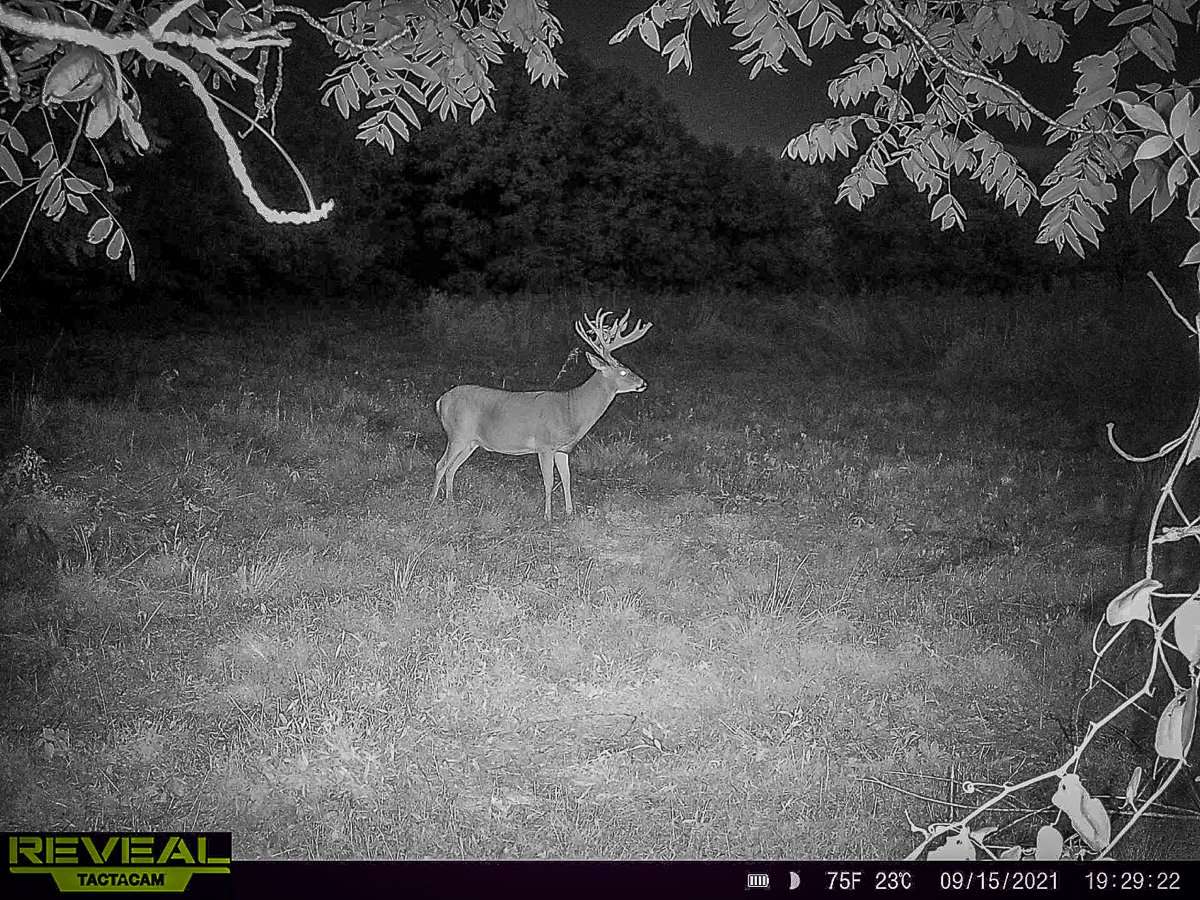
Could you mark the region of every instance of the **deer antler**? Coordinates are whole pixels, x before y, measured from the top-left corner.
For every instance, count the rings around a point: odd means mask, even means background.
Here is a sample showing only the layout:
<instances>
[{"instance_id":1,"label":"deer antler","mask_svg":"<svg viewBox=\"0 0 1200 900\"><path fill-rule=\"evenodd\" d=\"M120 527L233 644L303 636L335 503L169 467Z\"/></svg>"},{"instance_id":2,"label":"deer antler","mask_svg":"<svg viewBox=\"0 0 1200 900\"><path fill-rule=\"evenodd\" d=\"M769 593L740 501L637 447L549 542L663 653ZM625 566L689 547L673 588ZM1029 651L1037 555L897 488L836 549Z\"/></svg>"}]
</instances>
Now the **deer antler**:
<instances>
[{"instance_id":1,"label":"deer antler","mask_svg":"<svg viewBox=\"0 0 1200 900\"><path fill-rule=\"evenodd\" d=\"M616 315L600 308L592 319L585 316L575 326L577 332L584 342L609 363L615 363L612 352L639 339L652 327L652 323L644 323L640 318L631 329L627 329L631 311L627 310L624 316L608 325L604 324L607 318Z\"/></svg>"}]
</instances>

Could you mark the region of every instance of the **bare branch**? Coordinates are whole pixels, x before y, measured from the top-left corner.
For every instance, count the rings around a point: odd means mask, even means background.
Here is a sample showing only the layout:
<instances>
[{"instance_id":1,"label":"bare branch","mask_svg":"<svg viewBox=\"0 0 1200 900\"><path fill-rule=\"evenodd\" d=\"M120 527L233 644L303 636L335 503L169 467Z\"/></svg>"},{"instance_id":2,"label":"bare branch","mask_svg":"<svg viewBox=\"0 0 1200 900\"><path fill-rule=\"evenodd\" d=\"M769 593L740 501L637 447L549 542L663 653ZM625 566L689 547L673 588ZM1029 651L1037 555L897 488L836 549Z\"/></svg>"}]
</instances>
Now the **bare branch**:
<instances>
[{"instance_id":1,"label":"bare branch","mask_svg":"<svg viewBox=\"0 0 1200 900\"><path fill-rule=\"evenodd\" d=\"M332 211L334 204L332 200L327 200L322 204L305 212L282 212L268 207L258 193L247 172L242 154L232 134L221 118L215 101L206 89L195 70L179 59L145 41L145 46L139 47L137 51L147 58L156 61L180 75L201 104L216 135L223 145L231 170L243 193L256 211L263 219L273 224L307 224L322 220Z\"/></svg>"}]
</instances>

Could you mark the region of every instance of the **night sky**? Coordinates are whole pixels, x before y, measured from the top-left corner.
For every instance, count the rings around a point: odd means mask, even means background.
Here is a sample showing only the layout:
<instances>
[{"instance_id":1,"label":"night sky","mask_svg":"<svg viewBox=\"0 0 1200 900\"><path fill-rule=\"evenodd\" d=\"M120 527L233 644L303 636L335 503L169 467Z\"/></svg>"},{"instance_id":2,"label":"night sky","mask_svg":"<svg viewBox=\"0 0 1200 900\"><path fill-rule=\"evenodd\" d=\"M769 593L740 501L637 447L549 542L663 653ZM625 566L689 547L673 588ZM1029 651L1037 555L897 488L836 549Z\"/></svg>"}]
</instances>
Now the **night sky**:
<instances>
[{"instance_id":1,"label":"night sky","mask_svg":"<svg viewBox=\"0 0 1200 900\"><path fill-rule=\"evenodd\" d=\"M711 29L698 18L693 30L693 71L690 77L682 67L667 75L667 60L645 45L635 33L621 45L609 46L607 41L636 14L645 10L652 0L551 0L550 9L561 19L565 44L576 48L597 65L627 68L658 87L679 110L686 124L698 138L735 147L758 146L779 152L794 135L804 132L814 122L860 110L835 107L827 96L827 83L868 48L857 41L839 41L810 52L812 66L789 62L786 76L765 70L753 81L748 80L749 68L738 64L739 53L729 49L737 40L727 25ZM1069 42L1060 62L1046 66L1021 53L1014 65L1004 67L1004 77L1044 110L1052 112L1069 104L1077 74L1070 67L1080 56L1109 49L1116 33L1107 27L1107 17L1093 13L1080 28L1071 25L1070 16L1058 18L1067 29ZM1014 136L1002 121L990 120L990 127L1019 155L1044 155L1041 127ZM1195 70L1198 42L1188 41L1185 33L1179 50L1180 72ZM1162 80L1162 73L1141 59L1133 61L1136 82ZM677 24L666 35L677 34Z\"/></svg>"},{"instance_id":2,"label":"night sky","mask_svg":"<svg viewBox=\"0 0 1200 900\"><path fill-rule=\"evenodd\" d=\"M650 0L552 0L551 9L561 20L567 45L575 48L597 65L627 68L658 87L679 110L688 127L702 140L738 147L755 145L779 151L791 137L805 130L813 122L846 112L834 108L826 95L826 83L861 51L842 41L812 54L813 66L789 65L788 75L780 76L765 69L753 82L748 79L749 68L738 64L738 54L728 48L737 41L727 26L711 29L699 19L693 28L693 71L690 77L682 66L667 75L667 60L645 45L635 33L621 45L608 46L609 38L649 4Z\"/></svg>"}]
</instances>

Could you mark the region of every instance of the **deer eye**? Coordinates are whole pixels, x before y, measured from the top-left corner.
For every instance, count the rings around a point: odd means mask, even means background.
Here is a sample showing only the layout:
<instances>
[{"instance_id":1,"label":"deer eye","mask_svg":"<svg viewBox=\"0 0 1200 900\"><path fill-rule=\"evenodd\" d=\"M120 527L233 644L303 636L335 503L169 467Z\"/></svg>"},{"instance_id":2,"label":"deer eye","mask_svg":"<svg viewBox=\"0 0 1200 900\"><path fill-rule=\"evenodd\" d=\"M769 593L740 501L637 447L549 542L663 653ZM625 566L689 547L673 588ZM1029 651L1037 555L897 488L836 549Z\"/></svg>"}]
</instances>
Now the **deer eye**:
<instances>
[{"instance_id":1,"label":"deer eye","mask_svg":"<svg viewBox=\"0 0 1200 900\"><path fill-rule=\"evenodd\" d=\"M618 371L620 375L625 376L629 374L627 370L622 369Z\"/></svg>"}]
</instances>

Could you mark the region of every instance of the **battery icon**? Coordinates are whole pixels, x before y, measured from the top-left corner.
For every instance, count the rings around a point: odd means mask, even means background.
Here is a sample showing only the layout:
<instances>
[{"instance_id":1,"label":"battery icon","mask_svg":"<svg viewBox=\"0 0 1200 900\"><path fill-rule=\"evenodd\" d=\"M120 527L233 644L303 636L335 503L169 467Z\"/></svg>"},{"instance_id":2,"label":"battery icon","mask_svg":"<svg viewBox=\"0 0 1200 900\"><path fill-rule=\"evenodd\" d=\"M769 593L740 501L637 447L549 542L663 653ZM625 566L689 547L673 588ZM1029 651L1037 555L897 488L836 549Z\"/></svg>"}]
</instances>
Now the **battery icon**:
<instances>
[{"instance_id":1,"label":"battery icon","mask_svg":"<svg viewBox=\"0 0 1200 900\"><path fill-rule=\"evenodd\" d=\"M769 889L770 885L770 878L768 873L747 873L746 880L746 885L747 889Z\"/></svg>"}]
</instances>

